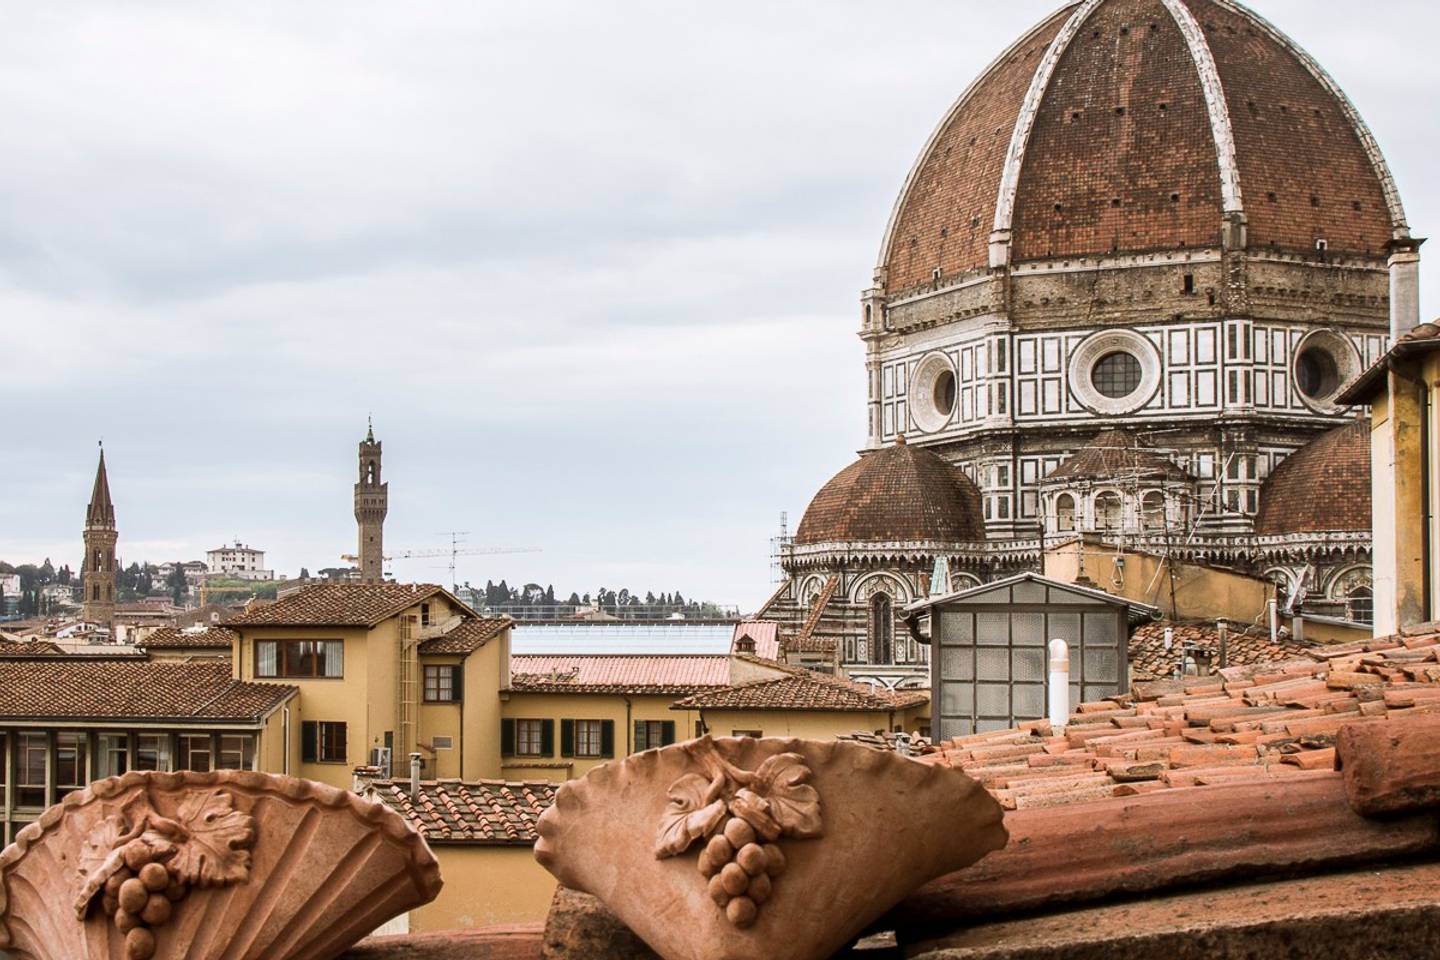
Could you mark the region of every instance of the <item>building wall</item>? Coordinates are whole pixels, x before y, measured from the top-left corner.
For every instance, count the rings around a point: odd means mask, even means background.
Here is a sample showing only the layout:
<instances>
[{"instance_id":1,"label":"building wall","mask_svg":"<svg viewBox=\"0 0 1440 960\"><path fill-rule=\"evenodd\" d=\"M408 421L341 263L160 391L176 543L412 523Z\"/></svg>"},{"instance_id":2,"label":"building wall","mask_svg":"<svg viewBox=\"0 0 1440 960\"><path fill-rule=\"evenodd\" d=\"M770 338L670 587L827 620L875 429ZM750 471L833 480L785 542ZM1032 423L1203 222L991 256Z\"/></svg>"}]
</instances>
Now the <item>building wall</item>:
<instances>
[{"instance_id":1,"label":"building wall","mask_svg":"<svg viewBox=\"0 0 1440 960\"><path fill-rule=\"evenodd\" d=\"M615 723L615 758L624 757L633 751L633 723L638 720L674 722L677 741L694 738L699 715L695 712L669 709L678 696L623 696L618 694L550 693L529 693L513 691L502 697L501 715L506 719L549 719L554 721L554 748L550 756L502 758L502 776L506 779L541 779L559 781L582 776L607 758L566 758L561 756L560 724L563 719L590 720L609 720Z\"/></svg>"},{"instance_id":2,"label":"building wall","mask_svg":"<svg viewBox=\"0 0 1440 960\"><path fill-rule=\"evenodd\" d=\"M393 716L393 691L384 699L391 704L387 715L383 705L370 703L373 693L369 681L371 655L383 647L383 642L367 643L367 631L362 628L246 627L240 630L241 639L236 645L237 675L239 679L290 684L300 689L299 710L292 709L290 738L291 748L291 775L318 781L347 790L352 784L351 770L356 765L368 762L368 748L388 727L371 727L374 718L383 721ZM255 641L268 639L342 640L345 646L342 678L265 678L255 676ZM295 713L303 713L303 721L346 722L346 759L342 762L308 763L302 761L301 720Z\"/></svg>"},{"instance_id":3,"label":"building wall","mask_svg":"<svg viewBox=\"0 0 1440 960\"><path fill-rule=\"evenodd\" d=\"M1440 566L1436 560L1436 545L1440 543L1440 430L1440 353L1429 353L1409 368L1386 374L1387 388L1376 395L1372 409L1372 464L1374 544L1375 636L1394 634L1401 627L1440 617Z\"/></svg>"},{"instance_id":4,"label":"building wall","mask_svg":"<svg viewBox=\"0 0 1440 960\"><path fill-rule=\"evenodd\" d=\"M757 734L768 737L791 737L826 740L846 733L888 731L898 725L909 733L929 723L919 718L929 711L922 708L908 711L886 712L801 711L704 711L702 719L709 733L715 736L750 735Z\"/></svg>"},{"instance_id":5,"label":"building wall","mask_svg":"<svg viewBox=\"0 0 1440 960\"><path fill-rule=\"evenodd\" d=\"M455 774L465 779L498 779L502 777L500 720L502 712L501 689L507 677L511 633L508 629L465 659L463 717L457 753L461 754L462 773Z\"/></svg>"},{"instance_id":6,"label":"building wall","mask_svg":"<svg viewBox=\"0 0 1440 960\"><path fill-rule=\"evenodd\" d=\"M1174 563L1174 591L1172 604L1171 572L1163 558L1152 554L1126 551L1076 540L1045 551L1043 575L1072 584L1082 575L1101 588L1117 596L1159 607L1170 619L1213 619L1222 617L1246 623L1263 622L1268 613L1268 603L1275 593L1274 585L1266 580L1236 572L1181 562Z\"/></svg>"},{"instance_id":7,"label":"building wall","mask_svg":"<svg viewBox=\"0 0 1440 960\"><path fill-rule=\"evenodd\" d=\"M532 847L451 843L432 843L432 849L440 863L444 884L438 899L410 913L410 931L417 932L469 928L500 924L544 921L556 886L556 880L534 860Z\"/></svg>"}]
</instances>

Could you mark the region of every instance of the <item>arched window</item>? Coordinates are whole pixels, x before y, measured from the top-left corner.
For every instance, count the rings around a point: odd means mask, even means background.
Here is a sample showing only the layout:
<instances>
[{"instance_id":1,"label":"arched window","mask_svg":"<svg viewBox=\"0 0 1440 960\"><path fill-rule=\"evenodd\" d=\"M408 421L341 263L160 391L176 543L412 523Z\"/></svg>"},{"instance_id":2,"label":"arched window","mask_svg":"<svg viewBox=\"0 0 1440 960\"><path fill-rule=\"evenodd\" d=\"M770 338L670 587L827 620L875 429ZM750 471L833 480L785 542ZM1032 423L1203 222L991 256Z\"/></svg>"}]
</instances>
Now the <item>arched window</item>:
<instances>
[{"instance_id":1,"label":"arched window","mask_svg":"<svg viewBox=\"0 0 1440 960\"><path fill-rule=\"evenodd\" d=\"M1373 590L1367 586L1352 587L1346 597L1349 620L1361 623L1372 623L1374 614Z\"/></svg>"},{"instance_id":2,"label":"arched window","mask_svg":"<svg viewBox=\"0 0 1440 960\"><path fill-rule=\"evenodd\" d=\"M1277 611L1288 611L1290 607L1290 578L1282 571L1277 570L1272 573L1270 578L1275 587Z\"/></svg>"},{"instance_id":3,"label":"arched window","mask_svg":"<svg viewBox=\"0 0 1440 960\"><path fill-rule=\"evenodd\" d=\"M1096 495L1094 503L1095 521L1096 529L1107 531L1117 531L1121 528L1123 519L1123 503L1119 494L1113 491L1105 491Z\"/></svg>"},{"instance_id":4,"label":"arched window","mask_svg":"<svg viewBox=\"0 0 1440 960\"><path fill-rule=\"evenodd\" d=\"M1065 493L1058 496L1055 501L1056 531L1061 532L1070 532L1075 530L1076 524L1076 506L1075 499L1071 494Z\"/></svg>"},{"instance_id":5,"label":"arched window","mask_svg":"<svg viewBox=\"0 0 1440 960\"><path fill-rule=\"evenodd\" d=\"M92 600L96 601L100 600L100 584L93 584L91 593L92 595Z\"/></svg>"},{"instance_id":6,"label":"arched window","mask_svg":"<svg viewBox=\"0 0 1440 960\"><path fill-rule=\"evenodd\" d=\"M877 593L871 598L869 631L870 643L870 662L876 664L889 664L893 662L894 650L894 625L893 606L890 596L884 593Z\"/></svg>"},{"instance_id":7,"label":"arched window","mask_svg":"<svg viewBox=\"0 0 1440 960\"><path fill-rule=\"evenodd\" d=\"M1166 524L1165 496L1159 491L1150 491L1143 496L1142 503L1142 509L1143 525L1146 530L1163 530Z\"/></svg>"},{"instance_id":8,"label":"arched window","mask_svg":"<svg viewBox=\"0 0 1440 960\"><path fill-rule=\"evenodd\" d=\"M92 570L97 572L103 569L102 562L102 553L98 548L95 552Z\"/></svg>"}]
</instances>

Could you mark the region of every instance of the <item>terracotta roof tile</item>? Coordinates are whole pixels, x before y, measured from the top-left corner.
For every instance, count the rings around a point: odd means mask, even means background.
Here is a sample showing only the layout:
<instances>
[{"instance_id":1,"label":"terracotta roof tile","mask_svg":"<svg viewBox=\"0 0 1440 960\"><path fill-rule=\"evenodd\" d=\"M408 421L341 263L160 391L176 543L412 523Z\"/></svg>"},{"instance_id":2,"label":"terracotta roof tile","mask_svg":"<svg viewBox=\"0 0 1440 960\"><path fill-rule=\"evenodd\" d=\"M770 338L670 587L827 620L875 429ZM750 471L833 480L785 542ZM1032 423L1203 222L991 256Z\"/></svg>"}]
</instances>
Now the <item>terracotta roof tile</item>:
<instances>
[{"instance_id":1,"label":"terracotta roof tile","mask_svg":"<svg viewBox=\"0 0 1440 960\"><path fill-rule=\"evenodd\" d=\"M442 636L421 641L417 651L423 655L467 655L482 647L512 625L513 621L510 617L487 618L476 618L466 617L461 623Z\"/></svg>"},{"instance_id":2,"label":"terracotta roof tile","mask_svg":"<svg viewBox=\"0 0 1440 960\"><path fill-rule=\"evenodd\" d=\"M1009 809L1067 804L1174 788L1285 778L1333 767L1336 732L1345 724L1440 710L1440 623L1410 635L1313 649L1290 661L1227 668L1212 676L1137 682L1129 695L1080 705L1063 731L1053 731L1047 721L1030 722L1015 729L964 737L942 743L922 761L957 766L987 787Z\"/></svg>"},{"instance_id":3,"label":"terracotta roof tile","mask_svg":"<svg viewBox=\"0 0 1440 960\"><path fill-rule=\"evenodd\" d=\"M779 623L772 620L748 620L736 624L730 652L736 652L736 645L746 637L754 643L754 654L764 659L773 660L777 659L780 653L779 632Z\"/></svg>"},{"instance_id":4,"label":"terracotta roof tile","mask_svg":"<svg viewBox=\"0 0 1440 960\"><path fill-rule=\"evenodd\" d=\"M0 661L0 719L15 720L80 719L257 722L299 691L291 685L234 681L228 663L213 661L168 662L137 659L101 659L68 657Z\"/></svg>"},{"instance_id":5,"label":"terracotta roof tile","mask_svg":"<svg viewBox=\"0 0 1440 960\"><path fill-rule=\"evenodd\" d=\"M516 655L511 658L511 690L526 692L627 693L679 696L705 689L727 686L729 682L729 658L722 655Z\"/></svg>"},{"instance_id":6,"label":"terracotta roof tile","mask_svg":"<svg viewBox=\"0 0 1440 960\"><path fill-rule=\"evenodd\" d=\"M1334 531L1369 531L1371 527L1371 441L1368 421L1355 420L1325 433L1303 446L1280 463L1262 485L1255 529L1257 535L1265 536Z\"/></svg>"},{"instance_id":7,"label":"terracotta roof tile","mask_svg":"<svg viewBox=\"0 0 1440 960\"><path fill-rule=\"evenodd\" d=\"M280 598L274 603L246 612L226 622L232 627L257 626L311 626L368 627L444 591L437 585L385 583L372 584L337 583L308 586Z\"/></svg>"},{"instance_id":8,"label":"terracotta roof tile","mask_svg":"<svg viewBox=\"0 0 1440 960\"><path fill-rule=\"evenodd\" d=\"M494 780L468 781L442 779L421 782L417 797L412 797L410 781L374 780L366 790L366 796L395 810L413 824L430 843L461 843L511 845L532 845L537 838L536 823L541 815L554 801L554 794L559 784L548 782L509 782Z\"/></svg>"},{"instance_id":9,"label":"terracotta roof tile","mask_svg":"<svg viewBox=\"0 0 1440 960\"><path fill-rule=\"evenodd\" d=\"M1213 663L1218 663L1219 651L1218 630L1213 622L1167 624L1162 622L1151 622L1139 626L1132 634L1129 644L1131 679L1137 681L1172 678L1184 655L1186 644L1198 646L1210 654ZM1283 639L1272 644L1266 631L1255 628L1246 629L1232 628L1227 633L1227 661L1233 666L1289 661L1306 656L1310 648L1295 644ZM1172 630L1172 647L1165 650L1164 633L1168 625Z\"/></svg>"},{"instance_id":10,"label":"terracotta roof tile","mask_svg":"<svg viewBox=\"0 0 1440 960\"><path fill-rule=\"evenodd\" d=\"M182 630L172 627L163 627L152 632L136 645L144 649L231 649L239 635L224 627L212 627L202 630Z\"/></svg>"},{"instance_id":11,"label":"terracotta roof tile","mask_svg":"<svg viewBox=\"0 0 1440 960\"><path fill-rule=\"evenodd\" d=\"M797 671L790 676L733 686L684 698L672 705L672 709L732 710L845 711L880 711L901 710L921 705L930 699L927 691L880 691L865 685L810 671Z\"/></svg>"},{"instance_id":12,"label":"terracotta roof tile","mask_svg":"<svg viewBox=\"0 0 1440 960\"><path fill-rule=\"evenodd\" d=\"M962 471L931 451L901 442L865 454L825 484L810 503L794 537L797 545L837 542L970 542L984 540L981 493Z\"/></svg>"}]
</instances>

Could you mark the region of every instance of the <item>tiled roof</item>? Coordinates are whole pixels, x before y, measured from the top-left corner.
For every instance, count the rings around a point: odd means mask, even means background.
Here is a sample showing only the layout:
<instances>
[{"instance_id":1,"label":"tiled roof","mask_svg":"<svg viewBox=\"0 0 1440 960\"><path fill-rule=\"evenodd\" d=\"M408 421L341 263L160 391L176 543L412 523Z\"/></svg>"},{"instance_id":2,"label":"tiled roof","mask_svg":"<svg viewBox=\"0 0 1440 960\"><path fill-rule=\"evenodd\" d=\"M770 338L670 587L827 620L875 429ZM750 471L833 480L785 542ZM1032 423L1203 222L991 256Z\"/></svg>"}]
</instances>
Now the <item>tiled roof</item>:
<instances>
[{"instance_id":1,"label":"tiled roof","mask_svg":"<svg viewBox=\"0 0 1440 960\"><path fill-rule=\"evenodd\" d=\"M231 630L221 627L213 627L198 631L182 630L172 627L165 627L153 631L136 645L144 649L231 649L238 636Z\"/></svg>"},{"instance_id":2,"label":"tiled roof","mask_svg":"<svg viewBox=\"0 0 1440 960\"><path fill-rule=\"evenodd\" d=\"M256 626L313 626L370 627L443 591L440 586L421 584L376 583L332 583L308 586L282 597L272 604L249 611L226 622L231 627Z\"/></svg>"},{"instance_id":3,"label":"tiled roof","mask_svg":"<svg viewBox=\"0 0 1440 960\"><path fill-rule=\"evenodd\" d=\"M532 845L537 838L536 823L540 816L553 802L558 784L550 782L508 782L495 780L467 781L442 779L438 781L421 781L417 797L412 797L410 781L372 781L365 795L390 807L410 821L430 843L445 842L510 845Z\"/></svg>"},{"instance_id":4,"label":"tiled roof","mask_svg":"<svg viewBox=\"0 0 1440 960\"><path fill-rule=\"evenodd\" d=\"M1081 705L1063 732L1057 735L1046 721L1028 723L1019 728L946 741L923 761L958 766L982 783L1008 808L1060 805L1175 788L1283 778L1312 770L1334 768L1335 737L1341 725L1383 717L1399 717L1440 710L1440 624L1429 624L1412 635L1319 648L1286 663L1227 668L1211 676L1137 683L1130 695Z\"/></svg>"},{"instance_id":5,"label":"tiled roof","mask_svg":"<svg viewBox=\"0 0 1440 960\"><path fill-rule=\"evenodd\" d=\"M8 639L0 638L0 655L9 656L41 656L64 655L65 651L58 645L52 642L38 639L15 641Z\"/></svg>"},{"instance_id":6,"label":"tiled roof","mask_svg":"<svg viewBox=\"0 0 1440 960\"><path fill-rule=\"evenodd\" d=\"M1214 622L1169 624L1161 622L1150 622L1141 625L1132 633L1129 645L1131 680L1138 681L1172 678L1183 658L1185 645L1199 646L1209 653L1213 664L1219 663L1219 632ZM1256 628L1242 629L1230 628L1227 633L1227 660L1230 667L1290 661L1307 655L1309 648L1281 639L1272 644L1267 631ZM1172 630L1172 647L1165 650L1164 633L1168 625Z\"/></svg>"},{"instance_id":7,"label":"tiled roof","mask_svg":"<svg viewBox=\"0 0 1440 960\"><path fill-rule=\"evenodd\" d=\"M708 688L722 687L729 683L729 661L727 656L703 655L516 655L511 658L511 690L526 692L626 693L680 696Z\"/></svg>"},{"instance_id":8,"label":"tiled roof","mask_svg":"<svg viewBox=\"0 0 1440 960\"><path fill-rule=\"evenodd\" d=\"M778 638L779 625L777 621L751 620L736 624L732 642L732 654L741 639L747 637L754 642L753 654L765 659L773 660L779 658L780 646Z\"/></svg>"},{"instance_id":9,"label":"tiled roof","mask_svg":"<svg viewBox=\"0 0 1440 960\"><path fill-rule=\"evenodd\" d=\"M482 647L514 623L509 617L487 618L474 618L466 617L462 622L442 636L425 640L420 643L418 650L421 655L430 654L467 655Z\"/></svg>"},{"instance_id":10,"label":"tiled roof","mask_svg":"<svg viewBox=\"0 0 1440 960\"><path fill-rule=\"evenodd\" d=\"M229 664L216 661L177 662L60 657L0 661L0 720L78 719L258 722L298 692L294 686L233 680Z\"/></svg>"},{"instance_id":11,"label":"tiled roof","mask_svg":"<svg viewBox=\"0 0 1440 960\"><path fill-rule=\"evenodd\" d=\"M1261 486L1255 525L1255 534L1262 536L1334 531L1369 531L1371 527L1371 441L1368 421L1355 420L1327 432L1303 446L1280 463Z\"/></svg>"},{"instance_id":12,"label":"tiled roof","mask_svg":"<svg viewBox=\"0 0 1440 960\"><path fill-rule=\"evenodd\" d=\"M796 545L837 542L970 542L984 540L981 494L976 486L959 469L928 450L901 442L867 453L824 485L808 506L795 535Z\"/></svg>"},{"instance_id":13,"label":"tiled roof","mask_svg":"<svg viewBox=\"0 0 1440 960\"><path fill-rule=\"evenodd\" d=\"M921 705L929 701L928 691L883 691L835 677L808 671L795 671L792 675L772 680L764 680L697 694L677 701L671 709L730 710L838 711L880 711L901 710Z\"/></svg>"},{"instance_id":14,"label":"tiled roof","mask_svg":"<svg viewBox=\"0 0 1440 960\"><path fill-rule=\"evenodd\" d=\"M1382 258L1394 230L1405 228L1398 204L1392 212L1382 173L1366 150L1373 138L1357 123L1346 101L1314 77L1302 52L1238 4L1216 0L1101 0L1051 58L1046 52L1080 5L1072 3L1027 34L993 63L942 120L904 184L885 237L880 278L889 297L988 269L992 230L1011 229L1014 261L1218 247L1226 207L1244 206L1251 248L1314 251L1316 237L1326 237L1330 250ZM1227 103L1235 191L1229 196L1207 101ZM1198 21L1213 62L1204 78L1176 12ZM1018 170L1006 182L1007 158L1018 127L1024 150ZM1013 217L997 224L998 197L1013 195ZM1022 109L1036 83L1033 112Z\"/></svg>"},{"instance_id":15,"label":"tiled roof","mask_svg":"<svg viewBox=\"0 0 1440 960\"><path fill-rule=\"evenodd\" d=\"M1182 480L1189 479L1188 474L1168 458L1142 444L1135 436L1122 429L1109 429L1100 433L1047 476L1045 480L1110 480L1122 478Z\"/></svg>"}]
</instances>

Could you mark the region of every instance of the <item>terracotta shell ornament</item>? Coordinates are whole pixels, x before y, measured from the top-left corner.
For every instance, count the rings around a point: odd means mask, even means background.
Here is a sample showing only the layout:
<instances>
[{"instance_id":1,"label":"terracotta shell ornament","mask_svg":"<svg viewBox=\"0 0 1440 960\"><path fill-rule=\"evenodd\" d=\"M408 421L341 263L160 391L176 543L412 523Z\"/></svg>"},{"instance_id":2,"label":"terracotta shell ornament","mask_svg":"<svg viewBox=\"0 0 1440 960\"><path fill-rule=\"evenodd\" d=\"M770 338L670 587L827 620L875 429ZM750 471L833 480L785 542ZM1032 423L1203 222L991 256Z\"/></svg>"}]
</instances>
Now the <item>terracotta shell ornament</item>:
<instances>
[{"instance_id":1,"label":"terracotta shell ornament","mask_svg":"<svg viewBox=\"0 0 1440 960\"><path fill-rule=\"evenodd\" d=\"M0 858L0 947L25 960L197 960L331 960L388 919L433 899L440 889L439 868L422 838L395 812L344 791L312 782L251 772L227 771L211 773L133 773L97 782L64 798L21 832Z\"/></svg>"},{"instance_id":2,"label":"terracotta shell ornament","mask_svg":"<svg viewBox=\"0 0 1440 960\"><path fill-rule=\"evenodd\" d=\"M536 858L566 886L597 896L665 960L822 960L845 946L908 893L933 878L965 867L1006 843L1000 806L978 784L956 769L926 764L857 744L835 741L706 737L606 764L559 788L554 806L540 819Z\"/></svg>"}]
</instances>

